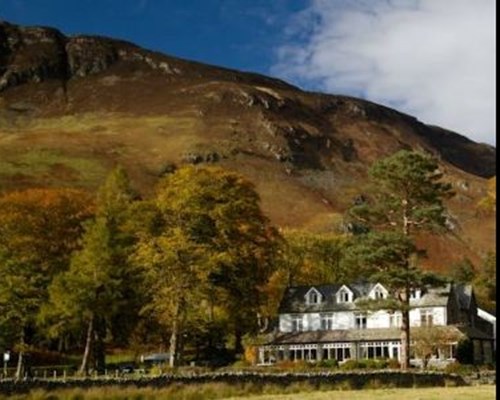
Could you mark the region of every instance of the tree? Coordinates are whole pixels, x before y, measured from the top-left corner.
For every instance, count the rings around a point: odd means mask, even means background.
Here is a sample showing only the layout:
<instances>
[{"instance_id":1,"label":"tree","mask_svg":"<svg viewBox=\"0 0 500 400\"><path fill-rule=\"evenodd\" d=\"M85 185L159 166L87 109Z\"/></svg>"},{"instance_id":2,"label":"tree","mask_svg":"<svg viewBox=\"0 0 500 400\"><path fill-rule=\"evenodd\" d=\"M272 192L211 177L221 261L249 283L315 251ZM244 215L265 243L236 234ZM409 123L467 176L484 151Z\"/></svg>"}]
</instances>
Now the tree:
<instances>
[{"instance_id":1,"label":"tree","mask_svg":"<svg viewBox=\"0 0 500 400\"><path fill-rule=\"evenodd\" d=\"M496 252L488 252L483 258L483 259L476 277L473 282L475 286L476 290L475 290L479 306L490 312L496 314L496 261Z\"/></svg>"},{"instance_id":2,"label":"tree","mask_svg":"<svg viewBox=\"0 0 500 400\"><path fill-rule=\"evenodd\" d=\"M81 249L72 255L70 268L57 276L50 286L50 301L44 308L40 319L50 326L49 332L55 336L64 334L70 330L86 329L84 354L79 372L83 374L87 373L90 358L92 354L97 371L103 372L105 367L105 357L104 340L107 331L116 316L122 311L134 303L135 291L131 285L135 280L128 262L133 243L133 237L125 228L129 210L134 194L130 187L125 171L120 167L111 172L98 192L95 218L86 225Z\"/></svg>"},{"instance_id":3,"label":"tree","mask_svg":"<svg viewBox=\"0 0 500 400\"><path fill-rule=\"evenodd\" d=\"M373 230L388 230L397 231L405 237L411 237L416 230L443 230L446 223L446 214L443 200L452 196L451 185L442 182L443 174L439 171L438 164L431 157L419 152L402 150L387 158L378 161L369 169L369 174L373 187L368 200L359 202L349 210L349 216L359 223L363 224ZM407 369L409 365L409 343L410 337L409 314L409 297L413 272L411 266L411 257L408 255L405 262L397 268L391 269L391 274L402 275L402 286L398 292L399 300L404 306L402 311L401 364L402 369Z\"/></svg>"},{"instance_id":4,"label":"tree","mask_svg":"<svg viewBox=\"0 0 500 400\"><path fill-rule=\"evenodd\" d=\"M496 177L488 179L487 186L487 192L485 196L479 201L477 207L479 212L490 213L496 213Z\"/></svg>"},{"instance_id":5,"label":"tree","mask_svg":"<svg viewBox=\"0 0 500 400\"><path fill-rule=\"evenodd\" d=\"M283 230L283 236L284 240L283 253L280 262L280 267L285 270L287 277L286 285L291 286L301 284L320 284L326 282L331 282L346 281L352 278L346 270L342 269L340 262L342 256L342 252L347 240L347 236L328 233L314 233L297 230Z\"/></svg>"},{"instance_id":6,"label":"tree","mask_svg":"<svg viewBox=\"0 0 500 400\"><path fill-rule=\"evenodd\" d=\"M70 253L79 247L78 241L83 231L82 222L90 217L93 210L90 195L79 190L59 189L32 189L8 193L0 197L0 274L2 281L0 288L0 335L9 335L3 340L10 346L14 346L19 353L16 377L19 378L23 376L24 353L32 340L35 332L35 322L41 306L47 300L49 283L57 273L68 268Z\"/></svg>"},{"instance_id":7,"label":"tree","mask_svg":"<svg viewBox=\"0 0 500 400\"><path fill-rule=\"evenodd\" d=\"M461 283L471 283L477 275L476 269L472 263L468 258L465 257L460 260L452 264L451 269L452 278L454 282Z\"/></svg>"},{"instance_id":8,"label":"tree","mask_svg":"<svg viewBox=\"0 0 500 400\"><path fill-rule=\"evenodd\" d=\"M166 227L161 233L141 237L136 249L135 260L145 268L146 283L150 297L150 303L146 304L143 311L149 312L163 325L170 329L169 365L172 367L176 366L179 358L179 336L183 334L189 314L194 312L203 302L203 297L208 281L208 274L206 254L202 245L197 243L178 227Z\"/></svg>"},{"instance_id":9,"label":"tree","mask_svg":"<svg viewBox=\"0 0 500 400\"><path fill-rule=\"evenodd\" d=\"M81 328L86 325L85 347L79 374L87 373L92 350L101 338L104 320L112 315L116 310L118 301L121 293L120 288L122 281L118 278L113 260L110 231L107 226L105 218L99 218L87 226L83 242L83 248L73 256L70 269L56 277L50 288L50 302L44 312L45 318L56 320L52 327L54 333L59 334L73 327ZM94 354L94 358L99 358L100 354Z\"/></svg>"},{"instance_id":10,"label":"tree","mask_svg":"<svg viewBox=\"0 0 500 400\"><path fill-rule=\"evenodd\" d=\"M193 277L198 283L196 292L199 296L194 300L198 310L204 307L210 323L216 317L226 319L228 327L235 333L235 350L240 351L242 334L256 328L257 315L264 303L264 287L272 270L272 266L278 235L260 209L258 196L252 184L237 174L218 168L198 168L190 166L182 168L164 178L159 182L154 202L157 212L149 227L140 237L138 251L142 263L154 276L164 270L171 270L172 282L164 281L165 287L173 291L171 285L180 286L176 289L179 293L190 281L184 280L184 271L188 268L193 270ZM172 304L169 313L175 315L179 312L179 322L173 319L170 328L175 336L182 316L184 325L189 322L189 315L194 308L185 297L180 304ZM161 292L157 287L151 294L154 299ZM171 343L172 351L177 352L172 343L173 337Z\"/></svg>"},{"instance_id":11,"label":"tree","mask_svg":"<svg viewBox=\"0 0 500 400\"><path fill-rule=\"evenodd\" d=\"M414 332L412 336L413 342L413 349L416 356L422 360L422 368L426 369L428 365L429 359L440 351L449 351L451 344L458 344L463 339L464 335L456 331L447 328L449 327L433 326L431 327L422 327Z\"/></svg>"},{"instance_id":12,"label":"tree","mask_svg":"<svg viewBox=\"0 0 500 400\"><path fill-rule=\"evenodd\" d=\"M348 236L329 233L315 233L299 230L286 229L281 232L283 240L280 246L280 251L276 261L276 267L268 281L265 287L266 296L267 300L263 314L269 317L275 315L285 290L286 286L321 284L327 282L347 281L356 278L347 270L342 268L341 261Z\"/></svg>"}]
</instances>

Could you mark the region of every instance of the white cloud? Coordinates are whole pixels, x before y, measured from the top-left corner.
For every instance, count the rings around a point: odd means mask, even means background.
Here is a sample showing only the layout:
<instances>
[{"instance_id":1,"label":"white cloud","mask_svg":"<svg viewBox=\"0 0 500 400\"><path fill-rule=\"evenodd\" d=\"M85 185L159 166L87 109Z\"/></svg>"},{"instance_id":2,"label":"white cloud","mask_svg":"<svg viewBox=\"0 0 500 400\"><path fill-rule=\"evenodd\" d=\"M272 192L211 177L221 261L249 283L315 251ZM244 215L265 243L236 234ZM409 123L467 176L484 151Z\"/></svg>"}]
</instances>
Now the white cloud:
<instances>
[{"instance_id":1,"label":"white cloud","mask_svg":"<svg viewBox=\"0 0 500 400\"><path fill-rule=\"evenodd\" d=\"M277 62L271 72L306 87L333 93L360 96L392 107L415 116L425 123L437 125L459 132L476 141L495 144L495 54L496 50L495 29L495 0L315 0L309 7L292 18L286 32L288 40L277 51Z\"/></svg>"}]
</instances>

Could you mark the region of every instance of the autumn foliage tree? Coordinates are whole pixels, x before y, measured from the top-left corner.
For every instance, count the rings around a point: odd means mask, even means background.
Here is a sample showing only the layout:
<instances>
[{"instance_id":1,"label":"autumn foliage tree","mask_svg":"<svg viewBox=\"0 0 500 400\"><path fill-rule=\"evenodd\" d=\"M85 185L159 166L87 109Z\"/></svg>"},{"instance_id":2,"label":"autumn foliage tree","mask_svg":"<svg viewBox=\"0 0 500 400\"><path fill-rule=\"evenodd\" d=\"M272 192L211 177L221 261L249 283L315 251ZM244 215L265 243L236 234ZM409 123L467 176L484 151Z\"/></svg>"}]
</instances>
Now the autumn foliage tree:
<instances>
[{"instance_id":1,"label":"autumn foliage tree","mask_svg":"<svg viewBox=\"0 0 500 400\"><path fill-rule=\"evenodd\" d=\"M43 316L49 321L52 333L56 335L64 334L68 329L84 329L86 333L83 357L79 372L84 375L87 371L91 354L97 371L104 372L104 339L114 316L126 303L125 296L133 294L127 292L128 258L133 243L131 235L124 229L128 211L134 196L124 170L118 168L111 172L99 190L97 196L95 217L86 224L80 250L73 253L69 269L58 275L53 281L50 287L50 301L43 310Z\"/></svg>"},{"instance_id":2,"label":"autumn foliage tree","mask_svg":"<svg viewBox=\"0 0 500 400\"><path fill-rule=\"evenodd\" d=\"M241 176L218 168L199 168L190 166L182 168L164 178L158 185L156 197L152 200L157 211L149 228L141 233L137 247L136 262L143 265L149 278L152 302L149 308L168 325L171 335L170 345L171 365L176 364L179 347L179 335L184 332L194 318L200 318L200 310L210 322L219 317L226 321L228 329L235 333L235 351L241 351L241 338L243 334L256 328L257 316L264 301L264 287L271 272L277 234L259 208L259 198L252 184Z\"/></svg>"},{"instance_id":3,"label":"autumn foliage tree","mask_svg":"<svg viewBox=\"0 0 500 400\"><path fill-rule=\"evenodd\" d=\"M8 334L4 341L17 349L19 354L16 377L21 377L23 373L23 355L31 341L31 336L41 305L48 299L48 286L55 275L68 268L71 253L79 247L79 239L83 233L82 222L90 217L93 211L92 200L89 194L78 190L62 189L31 189L23 191L11 192L0 197L0 274L2 281L0 288L0 335Z\"/></svg>"},{"instance_id":4,"label":"autumn foliage tree","mask_svg":"<svg viewBox=\"0 0 500 400\"><path fill-rule=\"evenodd\" d=\"M330 233L314 233L301 230L293 230L287 229L282 232L284 243L281 260L279 264L281 269L285 270L285 279L288 286L300 285L321 284L328 282L347 281L355 277L349 275L349 271L343 269L340 262L342 258L343 252L347 239L346 235L342 235Z\"/></svg>"}]
</instances>

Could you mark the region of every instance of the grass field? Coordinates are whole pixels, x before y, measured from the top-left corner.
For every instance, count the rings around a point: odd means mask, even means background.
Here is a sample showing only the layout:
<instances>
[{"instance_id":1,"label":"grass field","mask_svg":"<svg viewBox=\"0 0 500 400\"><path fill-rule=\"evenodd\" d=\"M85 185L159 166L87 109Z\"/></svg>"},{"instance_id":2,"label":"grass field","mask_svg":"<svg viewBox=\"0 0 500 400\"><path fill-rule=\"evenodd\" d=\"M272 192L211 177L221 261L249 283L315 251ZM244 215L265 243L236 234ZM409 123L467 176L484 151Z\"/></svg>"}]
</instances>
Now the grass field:
<instances>
[{"instance_id":1,"label":"grass field","mask_svg":"<svg viewBox=\"0 0 500 400\"><path fill-rule=\"evenodd\" d=\"M347 391L334 391L303 393L280 395L273 395L242 397L234 397L227 399L240 400L244 400L248 399L257 400L343 400L370 400L374 399L389 400L483 400L490 400L496 398L496 385L483 385L481 386L456 387L417 388L415 389L383 389L369 390Z\"/></svg>"},{"instance_id":2,"label":"grass field","mask_svg":"<svg viewBox=\"0 0 500 400\"><path fill-rule=\"evenodd\" d=\"M201 386L191 385L186 386L178 385L172 385L167 388L160 389L150 388L122 388L112 387L104 388L59 390L48 392L40 390L36 390L28 394L7 396L0 395L0 400L79 400L83 399L94 400L193 400L217 399L248 400L369 400L375 399L392 400L488 400L495 399L496 385L487 385L463 387L448 387L397 389L384 389L317 391L310 390L303 386L283 388L263 388L262 393L270 392L275 394L258 395L248 395L248 388L243 387L237 388L231 388L225 385L214 383ZM285 390L287 394L276 394Z\"/></svg>"}]
</instances>

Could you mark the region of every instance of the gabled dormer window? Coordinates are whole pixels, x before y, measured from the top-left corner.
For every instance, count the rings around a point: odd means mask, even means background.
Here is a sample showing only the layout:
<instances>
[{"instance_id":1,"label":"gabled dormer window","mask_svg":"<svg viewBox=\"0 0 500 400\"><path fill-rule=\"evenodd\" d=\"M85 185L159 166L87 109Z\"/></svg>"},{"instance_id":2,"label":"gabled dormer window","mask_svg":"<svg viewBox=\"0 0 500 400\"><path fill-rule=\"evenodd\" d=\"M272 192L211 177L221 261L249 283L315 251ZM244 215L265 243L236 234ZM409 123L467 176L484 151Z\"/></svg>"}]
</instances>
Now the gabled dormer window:
<instances>
[{"instance_id":1,"label":"gabled dormer window","mask_svg":"<svg viewBox=\"0 0 500 400\"><path fill-rule=\"evenodd\" d=\"M421 290L419 289L411 289L410 292L410 300L415 300L420 299L421 295Z\"/></svg>"},{"instance_id":2,"label":"gabled dormer window","mask_svg":"<svg viewBox=\"0 0 500 400\"><path fill-rule=\"evenodd\" d=\"M343 291L339 293L339 302L349 302L349 293L347 291Z\"/></svg>"},{"instance_id":3,"label":"gabled dormer window","mask_svg":"<svg viewBox=\"0 0 500 400\"><path fill-rule=\"evenodd\" d=\"M352 302L352 292L345 286L343 286L336 294L338 304L339 303L343 303Z\"/></svg>"},{"instance_id":4,"label":"gabled dormer window","mask_svg":"<svg viewBox=\"0 0 500 400\"><path fill-rule=\"evenodd\" d=\"M316 289L315 288L311 288L307 293L305 297L306 301L306 304L311 305L316 304L320 304L322 299L321 293Z\"/></svg>"},{"instance_id":5,"label":"gabled dormer window","mask_svg":"<svg viewBox=\"0 0 500 400\"><path fill-rule=\"evenodd\" d=\"M380 284L376 284L374 288L371 291L369 295L369 297L370 297L377 300L386 298L388 294L387 290Z\"/></svg>"}]
</instances>

